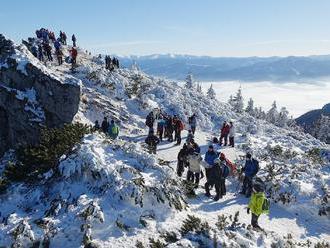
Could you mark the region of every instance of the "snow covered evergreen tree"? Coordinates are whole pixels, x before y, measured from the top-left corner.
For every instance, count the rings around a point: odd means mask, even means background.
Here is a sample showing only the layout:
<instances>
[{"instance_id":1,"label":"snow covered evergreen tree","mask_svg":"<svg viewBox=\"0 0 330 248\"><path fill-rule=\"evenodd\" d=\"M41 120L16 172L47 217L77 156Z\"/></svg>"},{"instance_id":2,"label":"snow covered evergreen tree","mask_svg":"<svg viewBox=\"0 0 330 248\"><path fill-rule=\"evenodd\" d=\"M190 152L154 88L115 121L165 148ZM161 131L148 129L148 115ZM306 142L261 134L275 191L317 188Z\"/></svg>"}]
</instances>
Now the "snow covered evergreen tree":
<instances>
[{"instance_id":1,"label":"snow covered evergreen tree","mask_svg":"<svg viewBox=\"0 0 330 248\"><path fill-rule=\"evenodd\" d=\"M251 97L248 102L248 104L245 110L245 112L249 113L251 116L255 116L254 103L253 99Z\"/></svg>"},{"instance_id":2,"label":"snow covered evergreen tree","mask_svg":"<svg viewBox=\"0 0 330 248\"><path fill-rule=\"evenodd\" d=\"M285 108L287 107L282 107L278 116L278 119L276 125L282 127L287 126L287 124L289 121L289 113L287 109Z\"/></svg>"},{"instance_id":3,"label":"snow covered evergreen tree","mask_svg":"<svg viewBox=\"0 0 330 248\"><path fill-rule=\"evenodd\" d=\"M186 78L186 82L185 87L189 89L191 89L195 87L195 86L192 74L188 74Z\"/></svg>"},{"instance_id":4,"label":"snow covered evergreen tree","mask_svg":"<svg viewBox=\"0 0 330 248\"><path fill-rule=\"evenodd\" d=\"M244 104L242 94L241 87L240 87L237 92L235 97L234 97L231 99L230 100L232 106L235 112L240 113L242 113L244 108Z\"/></svg>"},{"instance_id":5,"label":"snow covered evergreen tree","mask_svg":"<svg viewBox=\"0 0 330 248\"><path fill-rule=\"evenodd\" d=\"M213 88L213 87L212 83L207 92L207 96L211 99L215 99L216 98L216 94Z\"/></svg>"},{"instance_id":6,"label":"snow covered evergreen tree","mask_svg":"<svg viewBox=\"0 0 330 248\"><path fill-rule=\"evenodd\" d=\"M274 101L271 108L267 113L266 116L266 120L271 123L276 124L279 117L279 113L278 113L276 101Z\"/></svg>"},{"instance_id":7,"label":"snow covered evergreen tree","mask_svg":"<svg viewBox=\"0 0 330 248\"><path fill-rule=\"evenodd\" d=\"M311 135L312 135L320 140L330 144L330 118L329 116L321 115L321 117L317 120L309 131L310 131Z\"/></svg>"}]
</instances>

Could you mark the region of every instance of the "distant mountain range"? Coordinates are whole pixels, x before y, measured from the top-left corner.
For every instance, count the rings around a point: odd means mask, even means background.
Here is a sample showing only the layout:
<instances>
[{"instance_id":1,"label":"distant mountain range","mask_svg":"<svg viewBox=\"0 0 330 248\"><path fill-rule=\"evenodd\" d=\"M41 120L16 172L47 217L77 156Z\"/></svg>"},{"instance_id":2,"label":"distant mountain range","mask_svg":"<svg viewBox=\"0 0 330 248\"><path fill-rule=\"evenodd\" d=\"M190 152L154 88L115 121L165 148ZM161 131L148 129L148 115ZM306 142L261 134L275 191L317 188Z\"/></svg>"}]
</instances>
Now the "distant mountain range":
<instances>
[{"instance_id":1,"label":"distant mountain range","mask_svg":"<svg viewBox=\"0 0 330 248\"><path fill-rule=\"evenodd\" d=\"M289 57L249 57L244 58L228 57L212 57L204 56L174 55L170 54L164 55L157 55L120 57L120 61L124 66L129 67L135 62L140 69L147 73L172 79L183 80L188 73L192 73L197 80L206 81L234 80L251 81L294 81L306 79L313 79L330 78L330 55L326 55L302 57L291 56Z\"/></svg>"}]
</instances>

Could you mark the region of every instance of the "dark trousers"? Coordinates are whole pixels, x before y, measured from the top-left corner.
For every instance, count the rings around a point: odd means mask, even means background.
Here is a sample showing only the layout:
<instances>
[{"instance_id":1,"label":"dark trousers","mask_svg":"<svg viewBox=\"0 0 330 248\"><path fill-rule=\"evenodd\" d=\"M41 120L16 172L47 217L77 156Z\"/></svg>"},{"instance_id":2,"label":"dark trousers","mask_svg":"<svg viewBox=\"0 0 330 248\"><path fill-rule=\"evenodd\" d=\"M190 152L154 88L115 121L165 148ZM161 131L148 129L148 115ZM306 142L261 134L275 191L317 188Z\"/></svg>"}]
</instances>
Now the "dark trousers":
<instances>
[{"instance_id":1,"label":"dark trousers","mask_svg":"<svg viewBox=\"0 0 330 248\"><path fill-rule=\"evenodd\" d=\"M252 192L252 178L247 176L245 176L243 181L243 185L242 192L244 194L248 197L250 197Z\"/></svg>"},{"instance_id":2,"label":"dark trousers","mask_svg":"<svg viewBox=\"0 0 330 248\"><path fill-rule=\"evenodd\" d=\"M182 144L181 143L181 130L175 130L175 140L176 140L178 145Z\"/></svg>"},{"instance_id":3,"label":"dark trousers","mask_svg":"<svg viewBox=\"0 0 330 248\"><path fill-rule=\"evenodd\" d=\"M191 130L194 135L195 133L196 127L195 126L191 126Z\"/></svg>"},{"instance_id":4,"label":"dark trousers","mask_svg":"<svg viewBox=\"0 0 330 248\"><path fill-rule=\"evenodd\" d=\"M158 128L158 130L157 130L160 141L162 141L163 137L164 129L162 128Z\"/></svg>"},{"instance_id":5,"label":"dark trousers","mask_svg":"<svg viewBox=\"0 0 330 248\"><path fill-rule=\"evenodd\" d=\"M258 222L258 220L259 216L254 214L255 213L252 213L251 218L251 223L252 227L259 227Z\"/></svg>"},{"instance_id":6,"label":"dark trousers","mask_svg":"<svg viewBox=\"0 0 330 248\"><path fill-rule=\"evenodd\" d=\"M177 167L177 174L180 178L181 177L184 171L184 161L180 160L178 160Z\"/></svg>"},{"instance_id":7,"label":"dark trousers","mask_svg":"<svg viewBox=\"0 0 330 248\"><path fill-rule=\"evenodd\" d=\"M195 173L188 170L187 175L187 181L193 182L197 185L199 184L200 174L201 173Z\"/></svg>"},{"instance_id":8,"label":"dark trousers","mask_svg":"<svg viewBox=\"0 0 330 248\"><path fill-rule=\"evenodd\" d=\"M73 47L76 47L76 41L73 41Z\"/></svg>"},{"instance_id":9,"label":"dark trousers","mask_svg":"<svg viewBox=\"0 0 330 248\"><path fill-rule=\"evenodd\" d=\"M222 144L223 138L224 140L224 146L227 146L228 138L228 134L223 134L225 135L221 134L219 142L221 146Z\"/></svg>"},{"instance_id":10,"label":"dark trousers","mask_svg":"<svg viewBox=\"0 0 330 248\"><path fill-rule=\"evenodd\" d=\"M220 180L221 189L221 193L222 195L226 195L226 189L225 180L227 179L224 178Z\"/></svg>"},{"instance_id":11,"label":"dark trousers","mask_svg":"<svg viewBox=\"0 0 330 248\"><path fill-rule=\"evenodd\" d=\"M47 52L47 57L49 61L53 61L53 58L51 53L49 52Z\"/></svg>"},{"instance_id":12,"label":"dark trousers","mask_svg":"<svg viewBox=\"0 0 330 248\"><path fill-rule=\"evenodd\" d=\"M235 147L234 146L234 137L229 137L229 146Z\"/></svg>"},{"instance_id":13,"label":"dark trousers","mask_svg":"<svg viewBox=\"0 0 330 248\"><path fill-rule=\"evenodd\" d=\"M60 65L64 64L63 63L62 56L58 56L57 58L59 66Z\"/></svg>"},{"instance_id":14,"label":"dark trousers","mask_svg":"<svg viewBox=\"0 0 330 248\"><path fill-rule=\"evenodd\" d=\"M205 190L208 195L210 192L210 186L211 188L214 184L216 192L216 197L221 197L222 195L221 184L220 182L214 183L210 183L208 180L205 184Z\"/></svg>"}]
</instances>

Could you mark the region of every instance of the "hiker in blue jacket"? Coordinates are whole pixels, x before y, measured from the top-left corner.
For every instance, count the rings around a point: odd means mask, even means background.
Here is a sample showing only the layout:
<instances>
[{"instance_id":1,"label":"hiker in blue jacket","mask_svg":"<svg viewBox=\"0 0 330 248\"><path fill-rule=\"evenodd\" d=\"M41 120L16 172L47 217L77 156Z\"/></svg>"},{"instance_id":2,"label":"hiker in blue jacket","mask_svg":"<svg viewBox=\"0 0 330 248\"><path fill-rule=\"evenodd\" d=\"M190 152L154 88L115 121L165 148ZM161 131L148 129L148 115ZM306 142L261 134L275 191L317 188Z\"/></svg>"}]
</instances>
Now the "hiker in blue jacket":
<instances>
[{"instance_id":1,"label":"hiker in blue jacket","mask_svg":"<svg viewBox=\"0 0 330 248\"><path fill-rule=\"evenodd\" d=\"M252 155L249 151L246 155L246 160L245 165L242 170L243 173L244 171L244 178L242 191L239 193L246 195L246 197L250 197L252 192L252 187L253 177L255 177L259 170L259 163L256 159L252 158Z\"/></svg>"}]
</instances>

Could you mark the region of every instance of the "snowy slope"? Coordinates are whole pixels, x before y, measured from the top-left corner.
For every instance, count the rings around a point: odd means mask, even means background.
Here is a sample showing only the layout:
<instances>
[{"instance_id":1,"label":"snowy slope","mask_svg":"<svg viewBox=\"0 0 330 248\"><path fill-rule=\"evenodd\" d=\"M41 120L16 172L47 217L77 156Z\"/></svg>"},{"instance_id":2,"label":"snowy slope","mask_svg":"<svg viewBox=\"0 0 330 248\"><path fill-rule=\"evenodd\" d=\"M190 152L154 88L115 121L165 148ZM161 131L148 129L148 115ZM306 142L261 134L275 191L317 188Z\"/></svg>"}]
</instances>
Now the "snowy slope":
<instances>
[{"instance_id":1,"label":"snowy slope","mask_svg":"<svg viewBox=\"0 0 330 248\"><path fill-rule=\"evenodd\" d=\"M326 215L318 216L320 210L330 206L323 200L329 198L329 157L322 163L317 162L306 156L306 152L314 148L322 148L324 154L329 153L329 147L309 135L292 130L279 128L245 114L240 115L233 112L227 104L212 100L195 91L182 88L178 83L150 76L136 70L120 69L110 72L104 69L103 61L87 54L79 48L78 67L72 73L69 65L58 66L54 63L45 65L55 75L68 75L82 81L82 93L79 111L74 120L90 124L97 120L101 121L104 115L120 122L121 130L120 140L112 142L102 134L95 133L86 137L70 156L61 160L58 173L51 172L45 174L38 185L15 184L5 195L0 196L0 246L8 246L14 243L26 245L36 241L49 242L51 247L78 247L90 242L101 247L133 247L140 242L147 247L158 240L170 247L214 247L214 242L220 247L287 247L289 243L308 244L308 240L314 243L330 238L329 211ZM181 148L165 142L160 145L156 156L147 154L143 147L146 131L144 121L146 114L156 106L169 113L177 114L185 120L193 113L197 114L199 124L196 139L205 154L210 139L217 133L223 120L233 119L237 126L237 147L221 149L230 159L240 164L245 151L249 148L261 163L261 177L267 180L268 193L272 198L271 215L260 217L260 224L265 228L265 232L257 232L247 227L251 218L245 213L248 199L236 194L238 190L238 181L234 177L228 180L228 194L217 202L205 197L202 187L196 190L196 197L188 198L184 192L183 180L177 177L175 173L177 152ZM182 226L189 214L198 217L204 222L202 230L182 231ZM227 223L223 229L219 227L218 216L227 217ZM274 152L277 144L284 150L281 154ZM233 217L238 210L238 222ZM202 178L201 185L205 182Z\"/></svg>"}]
</instances>

